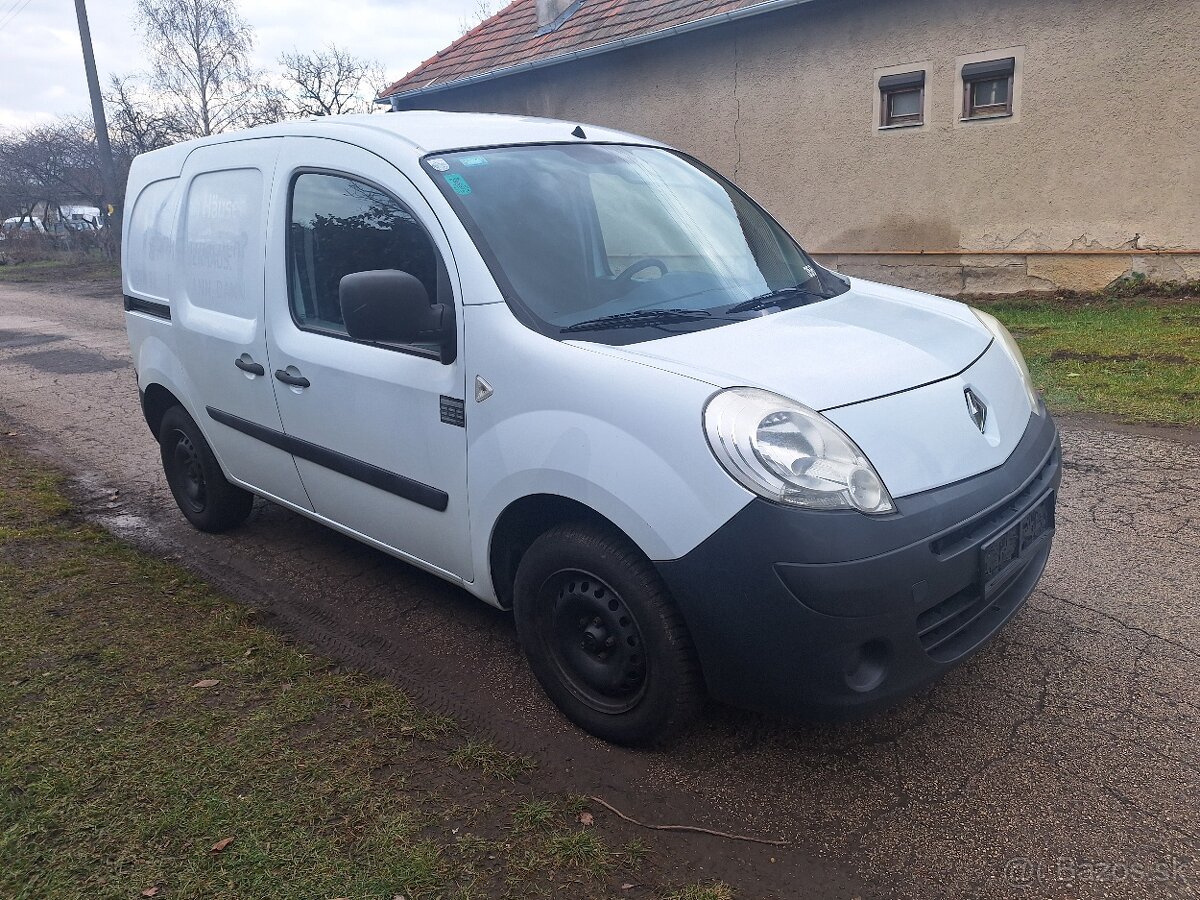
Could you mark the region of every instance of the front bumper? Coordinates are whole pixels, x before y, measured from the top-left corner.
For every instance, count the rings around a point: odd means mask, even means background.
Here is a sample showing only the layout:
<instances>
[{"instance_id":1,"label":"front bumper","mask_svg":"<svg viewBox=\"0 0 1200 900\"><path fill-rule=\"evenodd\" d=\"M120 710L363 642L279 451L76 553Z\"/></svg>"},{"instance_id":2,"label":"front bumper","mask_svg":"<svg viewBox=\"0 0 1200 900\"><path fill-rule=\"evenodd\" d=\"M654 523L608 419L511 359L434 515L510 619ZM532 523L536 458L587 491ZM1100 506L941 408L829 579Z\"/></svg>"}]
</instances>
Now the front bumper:
<instances>
[{"instance_id":1,"label":"front bumper","mask_svg":"<svg viewBox=\"0 0 1200 900\"><path fill-rule=\"evenodd\" d=\"M738 706L819 715L842 715L874 708L906 697L980 649L1018 610L1032 592L1049 556L1053 533L1053 509L1062 471L1058 431L1049 415L1033 416L1018 446L1003 465L969 479L897 500L897 513L876 518L853 511L807 511L755 500L685 557L656 563L689 626L713 698ZM1014 558L994 572L997 548L1007 542ZM1031 522L1049 526L1038 535Z\"/></svg>"}]
</instances>

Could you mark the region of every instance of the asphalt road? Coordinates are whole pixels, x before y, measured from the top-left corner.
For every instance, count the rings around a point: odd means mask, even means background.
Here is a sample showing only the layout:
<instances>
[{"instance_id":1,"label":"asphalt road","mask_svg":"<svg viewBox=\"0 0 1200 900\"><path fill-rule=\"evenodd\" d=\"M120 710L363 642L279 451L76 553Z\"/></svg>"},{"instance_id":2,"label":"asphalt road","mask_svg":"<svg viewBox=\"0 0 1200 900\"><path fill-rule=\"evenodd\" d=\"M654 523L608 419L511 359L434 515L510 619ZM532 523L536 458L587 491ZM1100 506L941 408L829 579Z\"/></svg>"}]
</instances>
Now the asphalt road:
<instances>
[{"instance_id":1,"label":"asphalt road","mask_svg":"<svg viewBox=\"0 0 1200 900\"><path fill-rule=\"evenodd\" d=\"M649 754L606 747L561 721L523 666L509 618L428 576L261 500L248 525L224 537L201 535L187 527L164 486L155 447L139 413L118 295L110 283L33 286L0 285L0 413L7 431L77 474L76 491L90 514L143 547L177 558L262 611L265 619L339 662L376 671L425 703L456 715L503 746L534 755L548 787L603 796L636 817L790 840L792 847L779 849L692 836L672 838L700 877L721 875L741 885L743 897L1199 897L1200 877L1200 441L1193 432L1165 436L1115 430L1075 419L1062 423L1066 463L1055 550L1040 587L1027 606L986 650L931 689L889 712L856 723L817 726L714 707L673 749Z\"/></svg>"}]
</instances>

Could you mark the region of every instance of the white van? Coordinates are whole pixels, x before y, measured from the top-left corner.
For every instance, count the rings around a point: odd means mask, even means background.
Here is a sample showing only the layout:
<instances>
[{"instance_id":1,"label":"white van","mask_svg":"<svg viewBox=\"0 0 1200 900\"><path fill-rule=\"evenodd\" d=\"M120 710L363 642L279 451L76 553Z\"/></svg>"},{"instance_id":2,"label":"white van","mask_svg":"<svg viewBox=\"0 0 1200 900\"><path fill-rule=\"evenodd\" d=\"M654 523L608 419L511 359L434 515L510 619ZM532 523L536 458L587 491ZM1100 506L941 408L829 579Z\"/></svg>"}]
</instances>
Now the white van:
<instances>
[{"instance_id":1,"label":"white van","mask_svg":"<svg viewBox=\"0 0 1200 900\"><path fill-rule=\"evenodd\" d=\"M167 478L183 513L199 529L218 532L243 523L257 494L434 573L514 615L519 636L541 685L569 718L597 736L627 744L656 742L680 727L708 695L741 706L820 713L861 711L908 695L981 647L1029 597L1050 553L1060 466L1059 438L1011 337L993 317L952 301L841 276L816 264L772 218L730 182L688 156L647 139L592 126L523 117L422 112L312 119L190 142L136 158L129 179L123 260L125 310L146 420L159 442Z\"/></svg>"},{"instance_id":2,"label":"white van","mask_svg":"<svg viewBox=\"0 0 1200 900\"><path fill-rule=\"evenodd\" d=\"M0 225L0 240L10 235L18 234L22 235L35 234L41 235L47 232L41 219L36 218L31 215L8 217Z\"/></svg>"}]
</instances>

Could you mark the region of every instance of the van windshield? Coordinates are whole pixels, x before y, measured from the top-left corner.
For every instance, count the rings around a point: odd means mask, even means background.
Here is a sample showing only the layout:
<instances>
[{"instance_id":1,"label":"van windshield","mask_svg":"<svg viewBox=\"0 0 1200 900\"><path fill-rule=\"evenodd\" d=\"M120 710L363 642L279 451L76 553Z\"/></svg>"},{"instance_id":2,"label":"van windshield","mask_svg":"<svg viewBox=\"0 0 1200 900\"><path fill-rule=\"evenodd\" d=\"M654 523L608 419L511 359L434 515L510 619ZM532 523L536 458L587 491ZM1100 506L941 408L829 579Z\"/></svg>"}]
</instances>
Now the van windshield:
<instances>
[{"instance_id":1,"label":"van windshield","mask_svg":"<svg viewBox=\"0 0 1200 900\"><path fill-rule=\"evenodd\" d=\"M673 152L659 148L619 145L567 144L511 147L437 154L424 158L422 164L462 219L510 304L525 322L550 336L624 344L717 326L825 299L848 289L845 281L816 265L774 220L721 176Z\"/></svg>"}]
</instances>

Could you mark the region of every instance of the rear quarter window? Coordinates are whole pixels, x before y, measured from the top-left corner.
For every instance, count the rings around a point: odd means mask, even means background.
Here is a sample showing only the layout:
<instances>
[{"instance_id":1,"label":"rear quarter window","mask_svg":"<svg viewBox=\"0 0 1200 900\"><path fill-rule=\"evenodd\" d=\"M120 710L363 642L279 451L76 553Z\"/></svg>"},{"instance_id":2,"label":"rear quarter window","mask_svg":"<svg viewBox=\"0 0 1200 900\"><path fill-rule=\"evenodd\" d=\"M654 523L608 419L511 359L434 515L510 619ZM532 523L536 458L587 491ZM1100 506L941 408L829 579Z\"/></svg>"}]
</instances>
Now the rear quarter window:
<instances>
[{"instance_id":1,"label":"rear quarter window","mask_svg":"<svg viewBox=\"0 0 1200 900\"><path fill-rule=\"evenodd\" d=\"M145 186L136 198L127 226L126 245L127 274L129 290L137 294L166 301L170 298L172 273L174 266L176 220L178 208L178 177L153 182Z\"/></svg>"}]
</instances>

